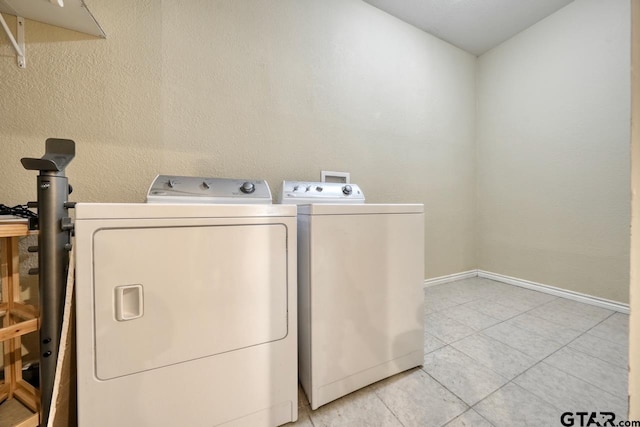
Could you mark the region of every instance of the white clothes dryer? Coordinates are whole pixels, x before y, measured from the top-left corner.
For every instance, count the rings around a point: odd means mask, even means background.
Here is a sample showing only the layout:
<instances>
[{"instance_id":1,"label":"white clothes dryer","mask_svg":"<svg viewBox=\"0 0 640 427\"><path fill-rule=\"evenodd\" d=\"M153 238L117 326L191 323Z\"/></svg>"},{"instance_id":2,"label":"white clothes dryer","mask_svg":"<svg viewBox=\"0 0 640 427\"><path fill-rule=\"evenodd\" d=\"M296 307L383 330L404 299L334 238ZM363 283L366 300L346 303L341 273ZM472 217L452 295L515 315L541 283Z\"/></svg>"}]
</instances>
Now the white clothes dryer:
<instances>
[{"instance_id":1,"label":"white clothes dryer","mask_svg":"<svg viewBox=\"0 0 640 427\"><path fill-rule=\"evenodd\" d=\"M422 204L365 204L364 194L356 184L285 181L279 201L284 204L298 204L298 284L299 378L313 409L382 379L422 364L424 348L424 301L422 289L424 264L424 209Z\"/></svg>"},{"instance_id":2,"label":"white clothes dryer","mask_svg":"<svg viewBox=\"0 0 640 427\"><path fill-rule=\"evenodd\" d=\"M271 195L265 181L245 181L159 176L149 190L149 196L160 197L163 190L168 197L145 204L77 204L75 221L78 421L79 427L277 426L297 419L296 213L295 206L270 205ZM189 203L177 203L172 194L187 198ZM226 204L214 204L219 196ZM228 204L244 199L246 204ZM252 196L257 203L248 204Z\"/></svg>"}]
</instances>

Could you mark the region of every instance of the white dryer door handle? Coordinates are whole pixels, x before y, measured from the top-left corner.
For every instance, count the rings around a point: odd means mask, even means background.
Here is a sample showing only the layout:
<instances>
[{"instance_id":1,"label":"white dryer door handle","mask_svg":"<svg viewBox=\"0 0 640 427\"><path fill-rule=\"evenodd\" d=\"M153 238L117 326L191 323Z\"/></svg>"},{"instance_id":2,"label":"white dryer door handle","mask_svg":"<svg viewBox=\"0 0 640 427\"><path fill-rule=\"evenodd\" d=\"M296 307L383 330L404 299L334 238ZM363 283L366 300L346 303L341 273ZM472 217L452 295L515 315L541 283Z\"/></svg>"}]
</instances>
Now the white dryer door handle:
<instances>
[{"instance_id":1,"label":"white dryer door handle","mask_svg":"<svg viewBox=\"0 0 640 427\"><path fill-rule=\"evenodd\" d=\"M133 285L129 285L119 286L115 288L115 312L116 320L121 321L133 320L142 317L144 313L144 296L142 284L135 284Z\"/></svg>"}]
</instances>

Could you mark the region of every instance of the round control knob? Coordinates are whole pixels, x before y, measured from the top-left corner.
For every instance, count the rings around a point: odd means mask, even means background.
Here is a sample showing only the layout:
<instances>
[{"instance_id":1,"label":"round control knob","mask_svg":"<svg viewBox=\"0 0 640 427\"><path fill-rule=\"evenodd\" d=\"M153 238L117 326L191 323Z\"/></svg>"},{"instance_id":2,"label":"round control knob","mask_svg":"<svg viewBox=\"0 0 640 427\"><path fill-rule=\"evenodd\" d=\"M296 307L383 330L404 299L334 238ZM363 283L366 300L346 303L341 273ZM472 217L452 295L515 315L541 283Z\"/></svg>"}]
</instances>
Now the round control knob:
<instances>
[{"instance_id":1,"label":"round control knob","mask_svg":"<svg viewBox=\"0 0 640 427\"><path fill-rule=\"evenodd\" d=\"M172 179L169 179L167 183L170 188L174 188L176 184L176 181Z\"/></svg>"},{"instance_id":2,"label":"round control knob","mask_svg":"<svg viewBox=\"0 0 640 427\"><path fill-rule=\"evenodd\" d=\"M319 186L317 186L316 189L316 191L321 192L323 191L323 187Z\"/></svg>"},{"instance_id":3,"label":"round control knob","mask_svg":"<svg viewBox=\"0 0 640 427\"><path fill-rule=\"evenodd\" d=\"M253 193L255 190L255 186L253 183L249 182L244 182L240 188L240 189L243 193L248 194Z\"/></svg>"},{"instance_id":4,"label":"round control knob","mask_svg":"<svg viewBox=\"0 0 640 427\"><path fill-rule=\"evenodd\" d=\"M207 190L211 188L210 184L208 182L204 181L202 183L202 187Z\"/></svg>"},{"instance_id":5,"label":"round control knob","mask_svg":"<svg viewBox=\"0 0 640 427\"><path fill-rule=\"evenodd\" d=\"M344 185L342 189L343 194L348 195L352 194L352 187L349 185Z\"/></svg>"}]
</instances>

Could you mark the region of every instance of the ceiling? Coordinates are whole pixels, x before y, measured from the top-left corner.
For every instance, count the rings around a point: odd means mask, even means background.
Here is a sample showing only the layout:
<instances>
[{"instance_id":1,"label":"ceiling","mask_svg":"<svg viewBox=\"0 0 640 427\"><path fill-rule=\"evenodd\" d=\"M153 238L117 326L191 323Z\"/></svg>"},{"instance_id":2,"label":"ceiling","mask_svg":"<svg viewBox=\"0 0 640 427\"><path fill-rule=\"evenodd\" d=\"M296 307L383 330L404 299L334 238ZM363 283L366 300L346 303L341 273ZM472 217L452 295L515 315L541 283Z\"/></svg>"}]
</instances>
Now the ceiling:
<instances>
[{"instance_id":1,"label":"ceiling","mask_svg":"<svg viewBox=\"0 0 640 427\"><path fill-rule=\"evenodd\" d=\"M477 56L482 54L572 2L574 0L363 0L400 19Z\"/></svg>"}]
</instances>

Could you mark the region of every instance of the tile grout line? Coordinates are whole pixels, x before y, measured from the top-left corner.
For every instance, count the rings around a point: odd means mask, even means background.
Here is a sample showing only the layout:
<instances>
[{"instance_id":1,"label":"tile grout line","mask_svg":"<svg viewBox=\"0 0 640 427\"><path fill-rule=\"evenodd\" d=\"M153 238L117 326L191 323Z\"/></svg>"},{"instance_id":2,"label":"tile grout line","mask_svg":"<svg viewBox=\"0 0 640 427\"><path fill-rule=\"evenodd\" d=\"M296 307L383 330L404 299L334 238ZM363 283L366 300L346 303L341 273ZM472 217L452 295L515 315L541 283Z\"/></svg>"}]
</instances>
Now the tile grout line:
<instances>
[{"instance_id":1,"label":"tile grout line","mask_svg":"<svg viewBox=\"0 0 640 427\"><path fill-rule=\"evenodd\" d=\"M557 296L553 296L553 298L547 301L537 305L503 321L509 320L522 314L528 313L534 310L544 306L558 300L562 300L574 302L578 304L582 304L589 305L581 302L571 300L565 297ZM468 304L479 300L488 299L492 296L484 296L486 297L479 298L463 303L461 303L451 307L446 307L439 310L440 311L450 308ZM560 326L565 326L552 320L547 319L536 315L532 313L530 315L534 316L540 319L546 320ZM612 316L618 312L603 308L603 310L610 311L612 312L609 315L601 321L598 324ZM532 292L539 294L548 295L542 292L530 289L526 290ZM514 285L506 284L511 288L516 289L514 288L522 289ZM482 312L471 307L467 307L482 314L486 314ZM493 303L504 307L508 307L498 302ZM577 317L584 317L578 314ZM488 315L490 317L494 317L489 315ZM598 325L596 324L594 327Z\"/></svg>"},{"instance_id":2,"label":"tile grout line","mask_svg":"<svg viewBox=\"0 0 640 427\"><path fill-rule=\"evenodd\" d=\"M569 346L580 338L588 334L590 336L614 343L610 341L588 333L617 314L613 311L593 325L585 329L568 327L571 330L575 330L578 334L567 342L559 342L552 336L548 337L537 332L522 328L516 325L512 326L541 338L547 340L560 344L559 348L547 355L535 361L535 363L517 375L473 405L469 408L475 410L476 406L506 386L511 383L516 386L525 391L532 394L544 402L557 410L561 411L561 408L556 407L554 403L526 388L516 383L515 380L543 362L549 366L565 374L591 385L602 392L617 400L617 396L595 384L588 382L572 373L556 367L545 361L553 355L566 348L577 351L617 367L606 360L599 357L588 354ZM426 353L426 355L450 346L452 348L459 351L472 359L481 365L495 373L501 375L490 367L477 360L471 356L453 346L453 344L470 337L480 335L489 339L496 339L485 334L486 330L506 322L524 314L546 321L558 327L567 328L564 324L543 317L530 312L559 300L566 300L566 298L556 297L521 312L506 319L502 320L495 324L475 331L473 334L448 342L444 346ZM475 330L475 328L452 317L446 316L445 310L455 307L464 306L476 301L490 299L491 295L480 298L476 298L463 303L458 304L452 307L447 307L434 311L434 313L442 312L443 316ZM499 340L495 340L502 344L528 357L532 357L531 356ZM472 307L466 307L469 309L486 316L496 318ZM586 315L585 317L576 312L575 316L579 318L593 320L590 316ZM459 398L458 396L434 378L433 379ZM498 302L494 303L503 306ZM425 371L430 377L429 373Z\"/></svg>"},{"instance_id":3,"label":"tile grout line","mask_svg":"<svg viewBox=\"0 0 640 427\"><path fill-rule=\"evenodd\" d=\"M472 336L481 334L490 339L494 339L499 342L515 351L516 351L532 359L532 357L513 347L501 341L487 335L483 334L481 330L473 334L451 342L446 344L443 346L426 354L429 354L441 350L448 346L452 347L455 350L459 351L472 359L476 362L495 373L497 375L504 377L503 375L497 372L490 367L487 366L470 355L467 354L461 350L459 350L451 345ZM543 359L538 360L532 365L511 379L507 378L507 382L497 389L490 393L482 399L472 405L469 405L472 410L475 406L504 387L508 384L512 383L515 385L540 398L541 397L512 381L542 362ZM449 389L443 384L433 377L422 367L421 369L428 375L440 384L466 404L467 404L462 398ZM551 404L551 406L559 410L560 409ZM503 323L512 318L505 320L499 323ZM545 399L541 399L545 402L548 403Z\"/></svg>"},{"instance_id":4,"label":"tile grout line","mask_svg":"<svg viewBox=\"0 0 640 427\"><path fill-rule=\"evenodd\" d=\"M559 408L554 404L549 402L530 390L514 382L515 379L522 374L520 374L509 381L501 387L488 395L477 403L473 405L472 409L476 410L475 409L476 406L488 398L492 395L496 393L509 384L511 384L533 395L539 399L546 404L559 411L563 411L563 409ZM523 373L527 371L542 362L537 362L537 363L523 372Z\"/></svg>"},{"instance_id":5,"label":"tile grout line","mask_svg":"<svg viewBox=\"0 0 640 427\"><path fill-rule=\"evenodd\" d=\"M563 409L556 407L554 403L550 402L542 396L539 395L533 391L526 388L513 381L540 364L557 352L566 347L571 343L610 317L609 315L608 317L604 319L578 336L548 355L541 359L509 381L507 384L511 383L534 395L558 410L562 411ZM569 372L567 372L552 365L548 365L551 367L580 380L597 388L601 391L610 395L616 398L616 397L607 391L602 389L599 387L588 382L583 379L576 376ZM612 316L615 312L611 314Z\"/></svg>"},{"instance_id":6,"label":"tile grout line","mask_svg":"<svg viewBox=\"0 0 640 427\"><path fill-rule=\"evenodd\" d=\"M584 332L567 343L538 362L536 365L543 362L550 357L566 347L567 347L576 340L586 334L592 329L596 327L602 323L615 314L615 312L609 316L598 323ZM618 399L618 397L610 392L601 388L599 385L590 382L578 376L573 373L557 367L553 365L546 363L551 367L580 380L595 387L601 391L611 396L616 399ZM599 360L603 360L598 358L582 352L582 353ZM572 347L568 349L574 350ZM608 363L613 366L615 365ZM581 351L577 350L576 351L580 352Z\"/></svg>"},{"instance_id":7,"label":"tile grout line","mask_svg":"<svg viewBox=\"0 0 640 427\"><path fill-rule=\"evenodd\" d=\"M480 412L475 409L477 405L478 405L485 400L496 393L501 390L509 384L512 384L523 389L524 390L530 393L532 393L515 383L513 383L513 380L509 380L509 381L499 388L490 393L482 399L474 404L470 409L472 409L475 411L485 419L487 419ZM488 419L489 424L493 425ZM552 405L552 407L554 407L555 408L556 407ZM534 394L536 397L538 396Z\"/></svg>"},{"instance_id":8,"label":"tile grout line","mask_svg":"<svg viewBox=\"0 0 640 427\"><path fill-rule=\"evenodd\" d=\"M306 412L310 423L311 423L312 427L315 427L311 414L312 414L312 411L310 407L310 402L309 402L305 392L303 391L304 396L307 403L302 405L302 408L309 408ZM296 423L300 420L300 416L299 415L301 406L298 409L298 419Z\"/></svg>"},{"instance_id":9,"label":"tile grout line","mask_svg":"<svg viewBox=\"0 0 640 427\"><path fill-rule=\"evenodd\" d=\"M602 358L588 353L578 348L572 347L569 348L572 350L581 353L585 355L601 361L607 363L612 366L621 369L627 369L628 371L628 364L624 367L614 364ZM607 340L605 340L596 336L589 334L589 336L605 341ZM586 331L585 333L581 335L576 338L577 339L587 334ZM609 344L616 344L609 341L606 342ZM567 344L567 346L568 346L575 340L574 340Z\"/></svg>"},{"instance_id":10,"label":"tile grout line","mask_svg":"<svg viewBox=\"0 0 640 427\"><path fill-rule=\"evenodd\" d=\"M473 407L469 407L466 411L459 415L455 417L451 420L446 423L443 427L447 427L449 425L454 421L461 417L465 414L472 410L479 416L484 420L492 427L497 427L492 423L485 417L474 409ZM494 392L490 393L493 394L493 393Z\"/></svg>"},{"instance_id":11,"label":"tile grout line","mask_svg":"<svg viewBox=\"0 0 640 427\"><path fill-rule=\"evenodd\" d=\"M483 336L493 339L520 353L524 354L525 356L532 357L518 349L511 346L507 343L502 342L502 341L485 334L484 333L486 330L504 323L517 317L530 312L538 308L546 305L552 302L557 300L563 297L555 297L555 298L524 311L520 313L503 320L497 319L499 322L495 324L485 328L479 330L475 330L474 334L471 334L453 341L444 344L448 345L453 344L476 334L482 333ZM581 333L566 344L556 341L551 338L548 338L536 332L521 328L516 325L511 325L514 327L521 330L526 332L531 333L543 339L547 340L547 339L557 343L561 345L558 349L541 359L533 365L518 375L522 375L522 374L530 369L538 363L547 358L558 351L585 334L589 331L597 326L615 314L613 311L610 315L585 331ZM554 324L558 326L564 327L565 326L560 324L544 318L530 314L531 315L539 319L545 320ZM473 329L475 329L457 320L450 317L443 313L442 315L449 319L468 327ZM472 308L468 306L468 308L477 312L481 314L486 314ZM473 301L492 298L489 296L482 298ZM440 347L439 349L434 350L428 353L439 350L444 347ZM468 303L463 303L458 305L464 305ZM532 291L535 292L540 292L538 291ZM442 309L446 310L447 308ZM493 317L488 315L486 316ZM500 305L502 304L496 303ZM439 339L441 338L435 337ZM466 355L470 357L472 356Z\"/></svg>"},{"instance_id":12,"label":"tile grout line","mask_svg":"<svg viewBox=\"0 0 640 427\"><path fill-rule=\"evenodd\" d=\"M421 366L419 369L423 371L426 375L454 396L463 403L466 407L466 409L455 417L450 420L447 421L447 423L451 422L451 421L471 408L471 405L470 405L454 392L447 387L447 386L443 384L437 379L424 370L424 366ZM449 345L447 343L447 345L445 347Z\"/></svg>"},{"instance_id":13,"label":"tile grout line","mask_svg":"<svg viewBox=\"0 0 640 427\"><path fill-rule=\"evenodd\" d=\"M398 416L386 403L378 393L376 389L372 389L373 392L376 397L377 398L381 401L385 408L389 411L402 427L406 427L404 423L402 422Z\"/></svg>"},{"instance_id":14,"label":"tile grout line","mask_svg":"<svg viewBox=\"0 0 640 427\"><path fill-rule=\"evenodd\" d=\"M537 360L534 364L513 378L508 380L508 382L487 396L487 397L494 393L517 378L524 374L573 342L577 339L605 321L615 314L615 312L613 312L606 317L565 344L546 337L532 331L521 328L516 325L511 325L519 329L535 335L543 339L548 339L562 345L559 348L541 359ZM475 333L447 343L445 347L434 350L430 353L443 349L447 346L451 346L454 350L458 349L450 345L469 337L481 333L488 338L495 339L483 333L486 330L490 328L504 323L521 315L526 314L538 308L546 305L562 297L556 297L552 299L499 322L486 328L476 331ZM571 376L594 386L603 392L615 397L614 395L596 385L590 383L576 376L571 373L555 367L552 365L548 365ZM460 350L458 350L481 365L500 375L500 374L476 359ZM504 342L496 339L496 341L500 342L510 348L529 357L532 357ZM531 391L515 383L513 383L533 394L555 407L551 402L549 402L541 396L539 396ZM534 314L529 314L535 317L551 322L558 326L564 326L547 319L537 316ZM473 328L455 319L453 319L443 314L446 317L473 329ZM487 297L474 300L469 302L477 301L478 300L492 298L488 295ZM473 307L467 307L470 309L486 315L486 314L472 308ZM471 407L474 407L478 402ZM465 305L465 303L460 304L461 305ZM501 305L497 302L495 303ZM486 316L493 317L488 315Z\"/></svg>"}]
</instances>

